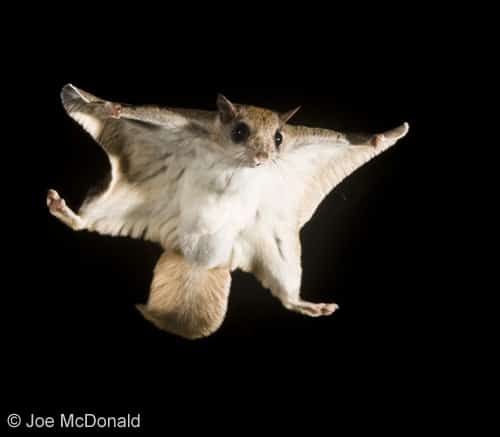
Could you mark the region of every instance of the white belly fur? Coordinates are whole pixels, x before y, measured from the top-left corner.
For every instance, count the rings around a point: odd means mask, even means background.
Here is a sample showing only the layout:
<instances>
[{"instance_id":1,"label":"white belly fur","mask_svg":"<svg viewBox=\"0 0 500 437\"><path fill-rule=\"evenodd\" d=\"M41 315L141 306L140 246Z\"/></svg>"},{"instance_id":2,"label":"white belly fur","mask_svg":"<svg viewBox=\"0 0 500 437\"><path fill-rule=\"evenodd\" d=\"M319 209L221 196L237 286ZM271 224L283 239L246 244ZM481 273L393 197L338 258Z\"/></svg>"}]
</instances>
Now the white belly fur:
<instances>
[{"instance_id":1,"label":"white belly fur","mask_svg":"<svg viewBox=\"0 0 500 437\"><path fill-rule=\"evenodd\" d=\"M213 167L206 168L194 167L187 170L180 193L180 215L178 232L180 249L189 262L208 268L223 266L229 266L235 240L241 231L252 224L255 217L260 188L257 179L253 173L255 169L248 168L236 170L223 164L217 164Z\"/></svg>"}]
</instances>

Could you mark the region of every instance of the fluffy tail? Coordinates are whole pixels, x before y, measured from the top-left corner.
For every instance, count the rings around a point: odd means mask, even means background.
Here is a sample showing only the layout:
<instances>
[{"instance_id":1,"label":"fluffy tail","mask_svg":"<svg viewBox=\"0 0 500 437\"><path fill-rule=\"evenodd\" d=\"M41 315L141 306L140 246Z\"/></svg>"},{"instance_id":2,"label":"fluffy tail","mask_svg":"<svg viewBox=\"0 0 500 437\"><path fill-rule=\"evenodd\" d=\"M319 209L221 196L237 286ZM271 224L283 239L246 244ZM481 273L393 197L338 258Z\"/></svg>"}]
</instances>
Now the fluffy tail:
<instances>
[{"instance_id":1,"label":"fluffy tail","mask_svg":"<svg viewBox=\"0 0 500 437\"><path fill-rule=\"evenodd\" d=\"M208 270L195 267L187 263L181 255L170 252L162 254L156 266L148 303L136 306L146 319L152 322L159 328L188 339L195 339L207 336L215 332L223 322L226 313L231 280L229 269L219 268Z\"/></svg>"}]
</instances>

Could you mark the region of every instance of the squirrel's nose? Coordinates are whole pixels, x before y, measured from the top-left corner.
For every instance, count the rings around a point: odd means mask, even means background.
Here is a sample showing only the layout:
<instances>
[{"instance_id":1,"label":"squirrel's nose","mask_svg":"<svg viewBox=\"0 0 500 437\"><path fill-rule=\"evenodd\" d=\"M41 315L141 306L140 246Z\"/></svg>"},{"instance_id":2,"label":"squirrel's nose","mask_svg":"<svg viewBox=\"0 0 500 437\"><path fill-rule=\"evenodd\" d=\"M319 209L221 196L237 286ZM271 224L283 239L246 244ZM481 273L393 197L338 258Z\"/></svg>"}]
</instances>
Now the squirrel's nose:
<instances>
[{"instance_id":1,"label":"squirrel's nose","mask_svg":"<svg viewBox=\"0 0 500 437\"><path fill-rule=\"evenodd\" d=\"M266 152L259 152L255 154L254 160L254 164L257 166L261 165L261 164L269 159L269 154Z\"/></svg>"}]
</instances>

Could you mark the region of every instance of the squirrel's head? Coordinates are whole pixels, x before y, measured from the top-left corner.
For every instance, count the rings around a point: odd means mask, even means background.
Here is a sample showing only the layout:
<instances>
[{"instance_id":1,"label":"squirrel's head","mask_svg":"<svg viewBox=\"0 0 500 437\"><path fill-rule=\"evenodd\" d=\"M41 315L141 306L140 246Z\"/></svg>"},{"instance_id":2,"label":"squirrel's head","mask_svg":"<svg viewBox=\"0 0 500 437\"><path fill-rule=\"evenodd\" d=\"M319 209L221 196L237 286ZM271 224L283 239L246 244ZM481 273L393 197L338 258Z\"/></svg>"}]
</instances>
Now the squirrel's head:
<instances>
[{"instance_id":1,"label":"squirrel's head","mask_svg":"<svg viewBox=\"0 0 500 437\"><path fill-rule=\"evenodd\" d=\"M225 151L236 159L239 163L253 167L257 167L275 158L283 151L286 146L287 139L282 131L283 126L300 108L281 114L267 109L244 105L237 105L232 103L220 93L217 98L218 118L218 141Z\"/></svg>"}]
</instances>

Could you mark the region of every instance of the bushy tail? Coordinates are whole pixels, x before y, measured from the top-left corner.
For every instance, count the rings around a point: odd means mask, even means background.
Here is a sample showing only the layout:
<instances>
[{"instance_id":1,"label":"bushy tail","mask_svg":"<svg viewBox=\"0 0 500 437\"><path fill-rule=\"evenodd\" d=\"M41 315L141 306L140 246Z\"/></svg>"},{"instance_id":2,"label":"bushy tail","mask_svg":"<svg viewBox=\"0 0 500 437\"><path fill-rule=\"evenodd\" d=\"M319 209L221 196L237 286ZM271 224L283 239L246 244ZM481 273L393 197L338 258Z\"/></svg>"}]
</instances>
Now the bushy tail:
<instances>
[{"instance_id":1,"label":"bushy tail","mask_svg":"<svg viewBox=\"0 0 500 437\"><path fill-rule=\"evenodd\" d=\"M171 252L166 252L160 258L156 266L148 303L136 306L146 319L152 322L159 328L188 339L195 339L207 336L215 332L223 322L227 308L231 277L228 269L218 268L208 270L195 267L187 263L181 255Z\"/></svg>"}]
</instances>

